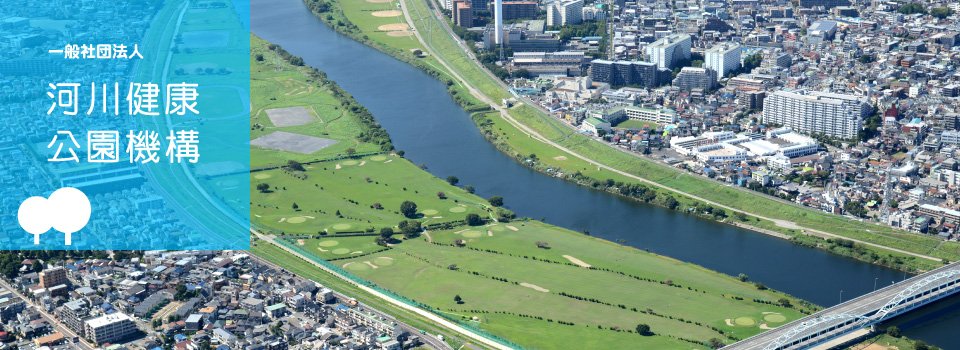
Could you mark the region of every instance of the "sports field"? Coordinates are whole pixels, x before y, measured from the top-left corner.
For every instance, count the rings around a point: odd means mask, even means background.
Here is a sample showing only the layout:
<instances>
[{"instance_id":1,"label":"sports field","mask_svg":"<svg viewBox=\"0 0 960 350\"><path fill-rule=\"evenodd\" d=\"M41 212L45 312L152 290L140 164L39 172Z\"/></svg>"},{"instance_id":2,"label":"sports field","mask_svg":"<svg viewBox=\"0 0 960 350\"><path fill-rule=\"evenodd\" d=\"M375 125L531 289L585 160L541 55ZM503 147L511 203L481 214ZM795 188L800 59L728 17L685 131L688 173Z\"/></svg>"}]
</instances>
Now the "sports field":
<instances>
[{"instance_id":1,"label":"sports field","mask_svg":"<svg viewBox=\"0 0 960 350\"><path fill-rule=\"evenodd\" d=\"M774 292L757 290L753 285L689 264L614 244L534 221L430 231L429 236L408 240L375 254L337 261L345 269L386 288L450 313L483 319L479 327L503 335L524 346L542 349L563 349L569 339L576 338L587 348L618 343L655 347L682 348L671 336L705 341L711 338L724 338L717 330L743 338L797 318L802 314L792 309L752 302L756 299L774 302L784 296ZM657 335L645 337L625 332L640 323L648 324ZM456 239L465 240L465 247L452 246ZM453 295L460 295L466 303L457 305ZM538 248L535 242L546 242L550 249ZM557 321L572 322L575 326L561 325ZM622 332L610 331L618 327Z\"/></svg>"}]
</instances>

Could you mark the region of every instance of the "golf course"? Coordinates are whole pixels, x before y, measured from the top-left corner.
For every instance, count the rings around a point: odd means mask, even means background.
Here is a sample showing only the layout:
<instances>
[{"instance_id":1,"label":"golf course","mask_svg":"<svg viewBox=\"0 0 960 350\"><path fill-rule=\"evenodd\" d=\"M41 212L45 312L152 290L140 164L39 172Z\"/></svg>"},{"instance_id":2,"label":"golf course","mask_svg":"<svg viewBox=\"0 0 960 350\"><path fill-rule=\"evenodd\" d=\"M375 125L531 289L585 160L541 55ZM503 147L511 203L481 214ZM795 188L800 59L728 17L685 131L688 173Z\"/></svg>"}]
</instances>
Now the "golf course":
<instances>
[{"instance_id":1,"label":"golf course","mask_svg":"<svg viewBox=\"0 0 960 350\"><path fill-rule=\"evenodd\" d=\"M634 348L679 349L702 348L708 341L730 343L793 320L817 307L753 283L746 278L734 278L690 264L532 220L503 218L494 205L500 203L475 196L455 181L437 178L394 152L385 133L365 115L365 110L319 73L295 64L297 57L283 57L283 51L253 36L251 66L253 112L251 116L251 221L258 231L284 240L361 278L429 306L443 315L528 348L563 349L574 343L586 348ZM427 230L413 232L406 229L414 220ZM271 255L263 257L282 265L288 260Z\"/></svg>"}]
</instances>

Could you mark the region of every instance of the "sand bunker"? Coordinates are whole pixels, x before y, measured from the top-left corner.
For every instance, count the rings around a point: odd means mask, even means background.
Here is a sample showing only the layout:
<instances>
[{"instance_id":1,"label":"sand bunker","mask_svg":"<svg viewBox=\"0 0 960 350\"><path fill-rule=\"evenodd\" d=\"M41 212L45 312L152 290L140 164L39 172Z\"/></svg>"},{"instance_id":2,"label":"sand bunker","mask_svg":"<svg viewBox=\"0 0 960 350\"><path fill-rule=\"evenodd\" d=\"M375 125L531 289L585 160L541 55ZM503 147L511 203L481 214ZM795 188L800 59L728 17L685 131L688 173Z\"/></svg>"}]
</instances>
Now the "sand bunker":
<instances>
[{"instance_id":1,"label":"sand bunker","mask_svg":"<svg viewBox=\"0 0 960 350\"><path fill-rule=\"evenodd\" d=\"M378 30L386 31L405 30L409 29L409 25L405 23L395 23L391 24L388 24L382 25L378 27Z\"/></svg>"},{"instance_id":2,"label":"sand bunker","mask_svg":"<svg viewBox=\"0 0 960 350\"><path fill-rule=\"evenodd\" d=\"M395 37L401 37L410 36L414 34L410 31L402 30L398 31L392 31L387 33L388 36Z\"/></svg>"},{"instance_id":3,"label":"sand bunker","mask_svg":"<svg viewBox=\"0 0 960 350\"><path fill-rule=\"evenodd\" d=\"M582 267L588 268L592 266L572 256L568 255L563 255L563 257L569 260L569 261Z\"/></svg>"},{"instance_id":4,"label":"sand bunker","mask_svg":"<svg viewBox=\"0 0 960 350\"><path fill-rule=\"evenodd\" d=\"M507 228L514 231L518 231L518 228L514 227L515 226L506 225Z\"/></svg>"},{"instance_id":5,"label":"sand bunker","mask_svg":"<svg viewBox=\"0 0 960 350\"><path fill-rule=\"evenodd\" d=\"M383 11L379 11L373 12L370 14L376 17L394 17L402 15L402 11L396 10L387 10Z\"/></svg>"},{"instance_id":6,"label":"sand bunker","mask_svg":"<svg viewBox=\"0 0 960 350\"><path fill-rule=\"evenodd\" d=\"M530 283L522 282L524 283L520 283L520 285L526 287L531 288L540 292L544 292L545 293L549 292L549 290Z\"/></svg>"},{"instance_id":7,"label":"sand bunker","mask_svg":"<svg viewBox=\"0 0 960 350\"><path fill-rule=\"evenodd\" d=\"M564 156L555 156L557 157L553 157L553 159L561 161L567 160L568 159Z\"/></svg>"}]
</instances>

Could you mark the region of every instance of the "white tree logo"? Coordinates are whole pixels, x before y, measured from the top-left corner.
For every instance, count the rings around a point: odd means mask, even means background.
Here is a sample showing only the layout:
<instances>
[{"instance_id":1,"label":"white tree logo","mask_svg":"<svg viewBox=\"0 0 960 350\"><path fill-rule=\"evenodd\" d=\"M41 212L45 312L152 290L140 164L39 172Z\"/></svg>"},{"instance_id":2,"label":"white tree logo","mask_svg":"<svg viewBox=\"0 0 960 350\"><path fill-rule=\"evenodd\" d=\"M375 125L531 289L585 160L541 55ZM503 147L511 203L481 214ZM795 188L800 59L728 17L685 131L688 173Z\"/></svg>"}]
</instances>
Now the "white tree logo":
<instances>
[{"instance_id":1,"label":"white tree logo","mask_svg":"<svg viewBox=\"0 0 960 350\"><path fill-rule=\"evenodd\" d=\"M86 195L76 188L66 187L53 192L48 199L37 196L31 197L22 202L18 211L18 218L20 226L29 233L34 235L34 245L40 245L40 235L47 232L52 228L65 234L65 245L71 245L71 234L80 230L88 223L91 213L91 205Z\"/></svg>"}]
</instances>

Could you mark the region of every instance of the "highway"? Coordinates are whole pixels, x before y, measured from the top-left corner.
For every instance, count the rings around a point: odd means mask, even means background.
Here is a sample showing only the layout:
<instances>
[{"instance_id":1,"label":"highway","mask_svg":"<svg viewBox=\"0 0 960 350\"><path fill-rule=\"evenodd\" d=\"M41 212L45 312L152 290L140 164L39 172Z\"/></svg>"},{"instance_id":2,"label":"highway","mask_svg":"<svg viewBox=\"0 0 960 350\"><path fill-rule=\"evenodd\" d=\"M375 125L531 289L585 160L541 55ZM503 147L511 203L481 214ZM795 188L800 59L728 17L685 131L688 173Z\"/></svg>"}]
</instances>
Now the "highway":
<instances>
[{"instance_id":1,"label":"highway","mask_svg":"<svg viewBox=\"0 0 960 350\"><path fill-rule=\"evenodd\" d=\"M877 290L803 318L781 326L777 328L722 348L726 350L762 350L786 332L806 322L815 321L825 316L843 314L863 316L868 318L865 323L860 326L840 328L834 331L826 333L823 337L817 338L818 342L840 335L848 331L876 323L876 318L880 316L873 317L879 310L903 290L933 274L953 270L960 270L960 261L936 269ZM948 288L948 295L960 290L960 284L956 284ZM924 299L936 298L936 296L928 295Z\"/></svg>"}]
</instances>

